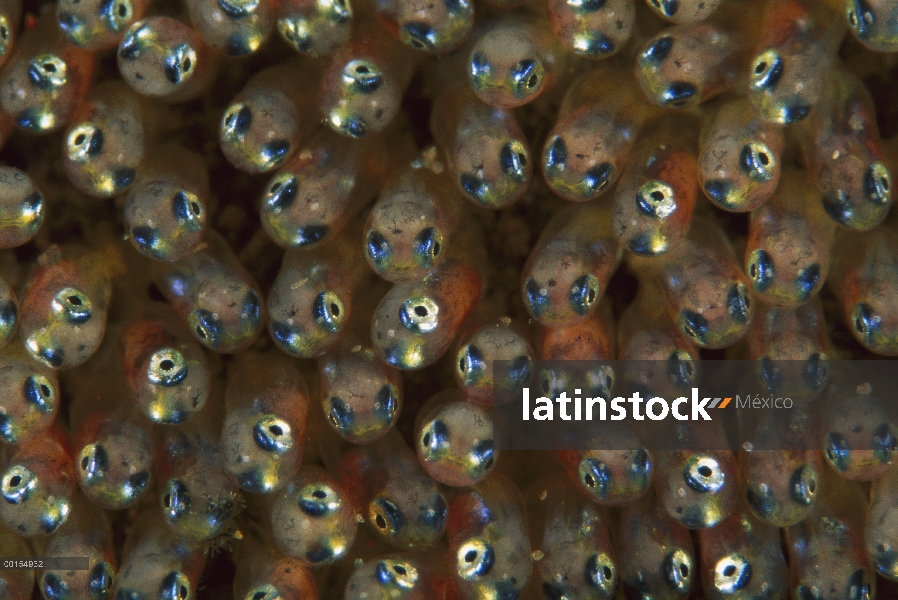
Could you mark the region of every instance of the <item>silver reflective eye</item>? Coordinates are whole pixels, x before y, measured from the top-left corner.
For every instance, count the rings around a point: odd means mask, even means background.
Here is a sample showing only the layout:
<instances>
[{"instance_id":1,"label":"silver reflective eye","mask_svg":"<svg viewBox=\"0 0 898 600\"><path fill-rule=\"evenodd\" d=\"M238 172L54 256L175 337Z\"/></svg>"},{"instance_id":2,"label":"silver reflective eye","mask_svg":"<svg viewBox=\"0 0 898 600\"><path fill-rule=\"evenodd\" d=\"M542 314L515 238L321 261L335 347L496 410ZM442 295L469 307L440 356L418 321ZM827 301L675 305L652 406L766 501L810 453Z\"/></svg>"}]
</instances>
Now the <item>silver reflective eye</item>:
<instances>
[{"instance_id":1,"label":"silver reflective eye","mask_svg":"<svg viewBox=\"0 0 898 600\"><path fill-rule=\"evenodd\" d=\"M470 463L469 472L476 477L481 477L492 469L495 463L495 442L491 439L481 440L474 444L468 456Z\"/></svg>"},{"instance_id":2,"label":"silver reflective eye","mask_svg":"<svg viewBox=\"0 0 898 600\"><path fill-rule=\"evenodd\" d=\"M471 57L469 67L469 73L471 85L475 91L481 91L490 88L490 78L492 74L492 66L485 55L479 52L474 52Z\"/></svg>"},{"instance_id":3,"label":"silver reflective eye","mask_svg":"<svg viewBox=\"0 0 898 600\"><path fill-rule=\"evenodd\" d=\"M133 6L130 0L113 0L115 1L105 3L105 7L102 16L109 30L118 33L127 27L134 17Z\"/></svg>"},{"instance_id":4,"label":"silver reflective eye","mask_svg":"<svg viewBox=\"0 0 898 600\"><path fill-rule=\"evenodd\" d=\"M277 588L273 584L267 583L269 584L264 584L254 587L247 592L243 599L244 600L281 600L282 598Z\"/></svg>"},{"instance_id":5,"label":"silver reflective eye","mask_svg":"<svg viewBox=\"0 0 898 600\"><path fill-rule=\"evenodd\" d=\"M329 332L334 333L338 332L341 328L345 320L345 308L339 296L333 291L328 290L318 294L313 301L313 313L316 323L323 329Z\"/></svg>"},{"instance_id":6,"label":"silver reflective eye","mask_svg":"<svg viewBox=\"0 0 898 600\"><path fill-rule=\"evenodd\" d=\"M794 471L790 479L790 495L794 501L804 506L809 506L813 503L816 496L817 486L817 472L815 467L811 465L803 465Z\"/></svg>"},{"instance_id":7,"label":"silver reflective eye","mask_svg":"<svg viewBox=\"0 0 898 600\"><path fill-rule=\"evenodd\" d=\"M462 544L459 548L456 555L457 571L460 577L468 581L476 580L488 574L491 570L495 561L495 555L491 544L482 538L473 538Z\"/></svg>"},{"instance_id":8,"label":"silver reflective eye","mask_svg":"<svg viewBox=\"0 0 898 600\"><path fill-rule=\"evenodd\" d=\"M396 504L387 498L381 496L374 499L369 505L369 518L383 535L391 538L396 536L404 527L405 523L405 516Z\"/></svg>"},{"instance_id":9,"label":"silver reflective eye","mask_svg":"<svg viewBox=\"0 0 898 600\"><path fill-rule=\"evenodd\" d=\"M573 284L569 293L569 302L572 309L579 315L586 315L595 304L599 297L600 293L600 285L597 277L591 274L587 274L579 277Z\"/></svg>"},{"instance_id":10,"label":"silver reflective eye","mask_svg":"<svg viewBox=\"0 0 898 600\"><path fill-rule=\"evenodd\" d=\"M163 70L166 77L172 84L177 85L183 83L191 77L196 67L197 57L196 52L193 47L187 44L183 44L173 49L169 55L164 60Z\"/></svg>"},{"instance_id":11,"label":"silver reflective eye","mask_svg":"<svg viewBox=\"0 0 898 600\"><path fill-rule=\"evenodd\" d=\"M299 52L307 52L312 50L314 39L314 28L313 21L303 16L292 16L282 18L277 21L277 28L283 38Z\"/></svg>"},{"instance_id":12,"label":"silver reflective eye","mask_svg":"<svg viewBox=\"0 0 898 600\"><path fill-rule=\"evenodd\" d=\"M769 288L773 281L775 272L772 257L764 250L755 250L749 255L748 266L747 270L753 286L756 291L764 291Z\"/></svg>"},{"instance_id":13,"label":"silver reflective eye","mask_svg":"<svg viewBox=\"0 0 898 600\"><path fill-rule=\"evenodd\" d=\"M776 50L770 49L763 52L756 57L752 65L750 76L750 87L756 91L773 89L782 77L784 66L782 58Z\"/></svg>"},{"instance_id":14,"label":"silver reflective eye","mask_svg":"<svg viewBox=\"0 0 898 600\"><path fill-rule=\"evenodd\" d=\"M714 567L714 588L724 594L730 595L745 588L748 584L752 576L752 567L750 562L743 556L739 554L731 554L719 560Z\"/></svg>"},{"instance_id":15,"label":"silver reflective eye","mask_svg":"<svg viewBox=\"0 0 898 600\"><path fill-rule=\"evenodd\" d=\"M405 590L413 589L418 579L418 573L415 567L407 562L390 559L378 561L375 567L375 575L377 579L384 587L391 588L399 588ZM392 593L389 597L397 597Z\"/></svg>"},{"instance_id":16,"label":"silver reflective eye","mask_svg":"<svg viewBox=\"0 0 898 600\"><path fill-rule=\"evenodd\" d=\"M481 381L485 374L487 367L483 354L477 346L473 344L469 344L461 348L458 354L458 369L460 377L466 386L472 385Z\"/></svg>"},{"instance_id":17,"label":"silver reflective eye","mask_svg":"<svg viewBox=\"0 0 898 600\"><path fill-rule=\"evenodd\" d=\"M890 173L887 167L881 162L875 162L869 166L864 175L863 185L865 194L868 201L876 205L883 206L889 204L891 197L891 188Z\"/></svg>"},{"instance_id":18,"label":"silver reflective eye","mask_svg":"<svg viewBox=\"0 0 898 600\"><path fill-rule=\"evenodd\" d=\"M607 495L612 479L610 470L605 463L597 459L589 457L583 460L579 463L578 468L579 479L584 487L593 495L597 498L602 499Z\"/></svg>"},{"instance_id":19,"label":"silver reflective eye","mask_svg":"<svg viewBox=\"0 0 898 600\"><path fill-rule=\"evenodd\" d=\"M292 429L286 421L274 415L264 415L257 422L253 428L253 436L256 443L259 447L265 451L277 454L282 454L288 451L293 445Z\"/></svg>"},{"instance_id":20,"label":"silver reflective eye","mask_svg":"<svg viewBox=\"0 0 898 600\"><path fill-rule=\"evenodd\" d=\"M669 553L663 562L662 568L667 584L679 593L685 593L691 588L691 584L693 569L692 558L684 551L680 549L676 549Z\"/></svg>"},{"instance_id":21,"label":"silver reflective eye","mask_svg":"<svg viewBox=\"0 0 898 600\"><path fill-rule=\"evenodd\" d=\"M684 467L683 476L685 481L690 488L699 493L716 493L722 488L725 482L725 475L717 460L708 455L700 454L694 454L687 461Z\"/></svg>"},{"instance_id":22,"label":"silver reflective eye","mask_svg":"<svg viewBox=\"0 0 898 600\"><path fill-rule=\"evenodd\" d=\"M29 65L29 78L36 87L46 90L56 90L63 87L67 81L67 65L58 55L48 53L39 55L33 58Z\"/></svg>"},{"instance_id":23,"label":"silver reflective eye","mask_svg":"<svg viewBox=\"0 0 898 600\"><path fill-rule=\"evenodd\" d=\"M405 300L400 307L399 314L400 321L406 329L414 333L428 333L436 329L439 322L439 307L433 300L425 296L418 296Z\"/></svg>"},{"instance_id":24,"label":"silver reflective eye","mask_svg":"<svg viewBox=\"0 0 898 600\"><path fill-rule=\"evenodd\" d=\"M845 437L837 432L830 432L826 434L824 449L825 457L836 470L840 472L844 471L850 467L852 462L851 449Z\"/></svg>"},{"instance_id":25,"label":"silver reflective eye","mask_svg":"<svg viewBox=\"0 0 898 600\"><path fill-rule=\"evenodd\" d=\"M194 232L201 230L205 220L203 205L198 196L192 193L182 190L178 190L172 197L172 213L177 221L189 231Z\"/></svg>"},{"instance_id":26,"label":"silver reflective eye","mask_svg":"<svg viewBox=\"0 0 898 600\"><path fill-rule=\"evenodd\" d=\"M165 514L168 519L174 521L178 520L189 512L191 501L189 492L187 486L177 479L171 479L165 485L165 493L162 500Z\"/></svg>"},{"instance_id":27,"label":"silver reflective eye","mask_svg":"<svg viewBox=\"0 0 898 600\"><path fill-rule=\"evenodd\" d=\"M586 387L583 392L593 397L597 396L605 398L610 398L615 379L615 374L612 366L599 364L595 367L589 369L584 373Z\"/></svg>"},{"instance_id":28,"label":"silver reflective eye","mask_svg":"<svg viewBox=\"0 0 898 600\"><path fill-rule=\"evenodd\" d=\"M770 149L764 144L759 142L750 142L743 147L740 154L740 165L743 170L751 179L761 182L766 182L771 180L776 168L776 161L774 156Z\"/></svg>"},{"instance_id":29,"label":"silver reflective eye","mask_svg":"<svg viewBox=\"0 0 898 600\"><path fill-rule=\"evenodd\" d=\"M671 18L677 14L679 7L679 0L649 0L650 5L666 17Z\"/></svg>"},{"instance_id":30,"label":"silver reflective eye","mask_svg":"<svg viewBox=\"0 0 898 600\"><path fill-rule=\"evenodd\" d=\"M177 350L173 348L163 348L152 354L149 360L149 364L147 370L147 380L154 385L160 385L164 387L171 387L177 385L186 379L188 372L188 367L187 362L183 355Z\"/></svg>"},{"instance_id":31,"label":"silver reflective eye","mask_svg":"<svg viewBox=\"0 0 898 600\"><path fill-rule=\"evenodd\" d=\"M434 419L425 425L422 429L419 441L419 447L421 451L421 455L426 462L430 462L437 459L444 454L449 444L450 436L448 428L444 422L438 419Z\"/></svg>"},{"instance_id":32,"label":"silver reflective eye","mask_svg":"<svg viewBox=\"0 0 898 600\"><path fill-rule=\"evenodd\" d=\"M102 152L105 138L102 130L93 123L86 122L78 125L72 129L68 136L66 144L68 159L80 163L85 163L95 158Z\"/></svg>"},{"instance_id":33,"label":"silver reflective eye","mask_svg":"<svg viewBox=\"0 0 898 600\"><path fill-rule=\"evenodd\" d=\"M13 28L9 20L6 15L0 15L0 57L5 56L9 50L12 44L13 32Z\"/></svg>"},{"instance_id":34,"label":"silver reflective eye","mask_svg":"<svg viewBox=\"0 0 898 600\"><path fill-rule=\"evenodd\" d=\"M528 163L528 150L520 141L514 140L504 144L500 150L499 159L499 163L503 172L509 177L517 181L523 181L526 177L526 167Z\"/></svg>"},{"instance_id":35,"label":"silver reflective eye","mask_svg":"<svg viewBox=\"0 0 898 600\"><path fill-rule=\"evenodd\" d=\"M51 304L53 312L61 316L63 320L73 324L80 325L87 323L92 318L92 304L88 296L76 288L70 287L66 287L59 291L53 300Z\"/></svg>"},{"instance_id":36,"label":"silver reflective eye","mask_svg":"<svg viewBox=\"0 0 898 600\"><path fill-rule=\"evenodd\" d=\"M36 489L38 481L36 475L29 469L22 465L12 465L4 474L0 483L0 490L6 502L17 505L29 499Z\"/></svg>"},{"instance_id":37,"label":"silver reflective eye","mask_svg":"<svg viewBox=\"0 0 898 600\"><path fill-rule=\"evenodd\" d=\"M677 207L673 189L664 182L656 180L650 180L641 186L636 194L636 201L637 207L642 214L662 220L670 216Z\"/></svg>"},{"instance_id":38,"label":"silver reflective eye","mask_svg":"<svg viewBox=\"0 0 898 600\"><path fill-rule=\"evenodd\" d=\"M338 511L342 503L340 498L334 490L328 485L321 483L315 483L304 486L299 492L297 502L300 509L306 514L313 517L322 517L334 514Z\"/></svg>"},{"instance_id":39,"label":"silver reflective eye","mask_svg":"<svg viewBox=\"0 0 898 600\"><path fill-rule=\"evenodd\" d=\"M362 60L353 60L347 64L343 71L343 84L353 92L363 94L371 94L380 88L384 81L383 74L379 67L370 61Z\"/></svg>"},{"instance_id":40,"label":"silver reflective eye","mask_svg":"<svg viewBox=\"0 0 898 600\"><path fill-rule=\"evenodd\" d=\"M230 16L234 18L241 18L248 17L258 9L259 4L259 0L218 0L218 3L222 10Z\"/></svg>"},{"instance_id":41,"label":"silver reflective eye","mask_svg":"<svg viewBox=\"0 0 898 600\"><path fill-rule=\"evenodd\" d=\"M606 596L610 597L614 590L616 582L616 571L614 563L610 556L605 553L592 555L587 561L584 574L587 581L590 585L601 592Z\"/></svg>"},{"instance_id":42,"label":"silver reflective eye","mask_svg":"<svg viewBox=\"0 0 898 600\"><path fill-rule=\"evenodd\" d=\"M543 395L553 401L561 393L570 388L570 376L568 372L560 369L543 369L539 375L539 384Z\"/></svg>"},{"instance_id":43,"label":"silver reflective eye","mask_svg":"<svg viewBox=\"0 0 898 600\"><path fill-rule=\"evenodd\" d=\"M40 412L44 414L48 414L52 412L56 405L56 391L53 385L47 377L39 374L33 374L26 379L23 390L26 400Z\"/></svg>"},{"instance_id":44,"label":"silver reflective eye","mask_svg":"<svg viewBox=\"0 0 898 600\"><path fill-rule=\"evenodd\" d=\"M414 250L416 261L425 268L431 268L436 262L441 254L443 246L443 237L439 229L432 227L428 227L422 231L416 236L414 244Z\"/></svg>"},{"instance_id":45,"label":"silver reflective eye","mask_svg":"<svg viewBox=\"0 0 898 600\"><path fill-rule=\"evenodd\" d=\"M419 50L435 50L438 42L437 33L431 26L426 23L420 22L410 22L405 24L401 27L399 32L400 38L403 42Z\"/></svg>"},{"instance_id":46,"label":"silver reflective eye","mask_svg":"<svg viewBox=\"0 0 898 600\"><path fill-rule=\"evenodd\" d=\"M524 98L534 94L540 89L544 75L544 66L540 61L531 59L526 59L519 62L511 71L510 75L512 84L511 88L515 95L520 98Z\"/></svg>"},{"instance_id":47,"label":"silver reflective eye","mask_svg":"<svg viewBox=\"0 0 898 600\"><path fill-rule=\"evenodd\" d=\"M221 136L223 140L235 144L240 143L250 127L252 120L252 112L246 104L242 103L235 103L228 107L224 114L221 125Z\"/></svg>"},{"instance_id":48,"label":"silver reflective eye","mask_svg":"<svg viewBox=\"0 0 898 600\"><path fill-rule=\"evenodd\" d=\"M88 444L83 448L79 454L79 464L81 472L81 478L84 484L91 486L95 485L103 481L108 467L108 456L104 448L98 444Z\"/></svg>"},{"instance_id":49,"label":"silver reflective eye","mask_svg":"<svg viewBox=\"0 0 898 600\"><path fill-rule=\"evenodd\" d=\"M160 585L159 592L159 598L162 600L187 600L190 596L190 584L189 580L185 574L174 570L164 577Z\"/></svg>"},{"instance_id":50,"label":"silver reflective eye","mask_svg":"<svg viewBox=\"0 0 898 600\"><path fill-rule=\"evenodd\" d=\"M111 591L115 576L115 567L108 562L104 561L96 564L90 571L88 583L88 588L93 597L102 598L106 597Z\"/></svg>"}]
</instances>

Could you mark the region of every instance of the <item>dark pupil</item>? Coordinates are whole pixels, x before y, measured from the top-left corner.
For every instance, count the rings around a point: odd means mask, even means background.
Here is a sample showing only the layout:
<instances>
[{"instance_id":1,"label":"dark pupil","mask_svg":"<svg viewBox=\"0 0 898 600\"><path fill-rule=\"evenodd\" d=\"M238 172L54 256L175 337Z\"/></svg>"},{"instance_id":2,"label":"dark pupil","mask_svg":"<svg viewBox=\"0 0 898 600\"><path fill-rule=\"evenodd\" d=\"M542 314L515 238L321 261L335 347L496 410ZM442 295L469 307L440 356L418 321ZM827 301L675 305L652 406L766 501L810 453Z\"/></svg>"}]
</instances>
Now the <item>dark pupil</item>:
<instances>
[{"instance_id":1,"label":"dark pupil","mask_svg":"<svg viewBox=\"0 0 898 600\"><path fill-rule=\"evenodd\" d=\"M725 568L723 572L724 576L730 577L734 574L736 570L735 566L731 565L730 565Z\"/></svg>"},{"instance_id":2,"label":"dark pupil","mask_svg":"<svg viewBox=\"0 0 898 600\"><path fill-rule=\"evenodd\" d=\"M76 296L71 296L66 300L72 305L77 306L81 306L82 302L80 298Z\"/></svg>"},{"instance_id":3,"label":"dark pupil","mask_svg":"<svg viewBox=\"0 0 898 600\"><path fill-rule=\"evenodd\" d=\"M767 67L767 63L762 61L762 62L757 65L754 71L758 74L762 73L766 68Z\"/></svg>"},{"instance_id":4,"label":"dark pupil","mask_svg":"<svg viewBox=\"0 0 898 600\"><path fill-rule=\"evenodd\" d=\"M653 191L650 195L654 200L659 201L663 200L664 196L662 192L658 191Z\"/></svg>"},{"instance_id":5,"label":"dark pupil","mask_svg":"<svg viewBox=\"0 0 898 600\"><path fill-rule=\"evenodd\" d=\"M699 467L698 471L701 475L705 477L709 477L712 473L712 471L710 467L706 466L703 466Z\"/></svg>"},{"instance_id":6,"label":"dark pupil","mask_svg":"<svg viewBox=\"0 0 898 600\"><path fill-rule=\"evenodd\" d=\"M421 317L423 317L427 316L428 312L426 308L422 306L418 306L414 308L414 310L415 314Z\"/></svg>"},{"instance_id":7,"label":"dark pupil","mask_svg":"<svg viewBox=\"0 0 898 600\"><path fill-rule=\"evenodd\" d=\"M322 490L315 490L312 494L312 496L318 499L323 499L326 497L326 493Z\"/></svg>"},{"instance_id":8,"label":"dark pupil","mask_svg":"<svg viewBox=\"0 0 898 600\"><path fill-rule=\"evenodd\" d=\"M393 568L395 572L401 575L405 575L407 571L404 567L397 565L393 567Z\"/></svg>"},{"instance_id":9,"label":"dark pupil","mask_svg":"<svg viewBox=\"0 0 898 600\"><path fill-rule=\"evenodd\" d=\"M473 550L469 550L466 554L464 558L467 563L471 563L474 562L477 556L477 552Z\"/></svg>"},{"instance_id":10,"label":"dark pupil","mask_svg":"<svg viewBox=\"0 0 898 600\"><path fill-rule=\"evenodd\" d=\"M45 70L46 71L50 73L55 73L56 71L56 67L54 64L50 63L46 63L43 65Z\"/></svg>"},{"instance_id":11,"label":"dark pupil","mask_svg":"<svg viewBox=\"0 0 898 600\"><path fill-rule=\"evenodd\" d=\"M281 436L283 433L283 431L281 427L276 425L273 425L269 427L269 431L273 434L277 436Z\"/></svg>"},{"instance_id":12,"label":"dark pupil","mask_svg":"<svg viewBox=\"0 0 898 600\"><path fill-rule=\"evenodd\" d=\"M15 476L14 476L10 479L10 483L13 487L18 486L21 482L21 477L17 475Z\"/></svg>"},{"instance_id":13,"label":"dark pupil","mask_svg":"<svg viewBox=\"0 0 898 600\"><path fill-rule=\"evenodd\" d=\"M174 365L173 361L166 359L167 360L163 360L160 364L160 368L165 371L167 371L171 370L174 366Z\"/></svg>"},{"instance_id":14,"label":"dark pupil","mask_svg":"<svg viewBox=\"0 0 898 600\"><path fill-rule=\"evenodd\" d=\"M86 137L84 134L80 134L76 137L75 141L76 145L80 145L84 143Z\"/></svg>"},{"instance_id":15,"label":"dark pupil","mask_svg":"<svg viewBox=\"0 0 898 600\"><path fill-rule=\"evenodd\" d=\"M377 515L375 520L378 527L382 529L386 528L387 525L385 520L382 515Z\"/></svg>"}]
</instances>

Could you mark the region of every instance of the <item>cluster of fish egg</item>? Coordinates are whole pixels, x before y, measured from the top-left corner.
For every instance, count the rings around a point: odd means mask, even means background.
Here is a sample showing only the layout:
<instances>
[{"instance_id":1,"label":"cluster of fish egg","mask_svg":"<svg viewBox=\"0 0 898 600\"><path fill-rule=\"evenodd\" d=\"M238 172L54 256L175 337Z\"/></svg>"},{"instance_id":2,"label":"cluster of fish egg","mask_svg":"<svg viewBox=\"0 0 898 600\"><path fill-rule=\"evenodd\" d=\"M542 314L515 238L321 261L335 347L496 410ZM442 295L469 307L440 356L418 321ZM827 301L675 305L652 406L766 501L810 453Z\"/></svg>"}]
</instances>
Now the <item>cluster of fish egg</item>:
<instances>
[{"instance_id":1,"label":"cluster of fish egg","mask_svg":"<svg viewBox=\"0 0 898 600\"><path fill-rule=\"evenodd\" d=\"M498 452L491 420L494 392L526 381L538 360L658 360L682 374L710 355L795 363L800 376L778 373L779 395L812 399L831 357L898 354L898 227L888 217L898 138L883 142L866 79L895 77L898 27L897 0L356 0L64 0L42 7L0 2L0 336L0 557L48 559L46 568L0 570L1 598L239 599L349 599L842 598L894 597L898 571L896 435L885 403L863 387L834 403L822 437L807 441L806 411L765 423L765 436L792 441L779 450L649 452L621 425L592 451ZM50 568L51 557L87 557L87 569Z\"/></svg>"}]
</instances>

